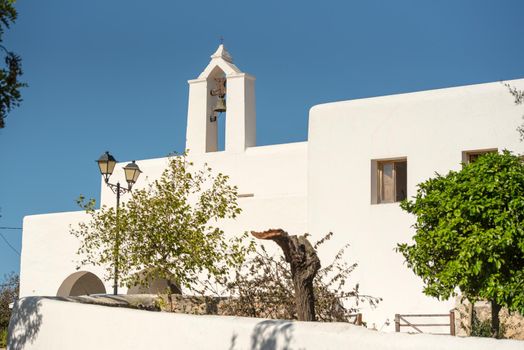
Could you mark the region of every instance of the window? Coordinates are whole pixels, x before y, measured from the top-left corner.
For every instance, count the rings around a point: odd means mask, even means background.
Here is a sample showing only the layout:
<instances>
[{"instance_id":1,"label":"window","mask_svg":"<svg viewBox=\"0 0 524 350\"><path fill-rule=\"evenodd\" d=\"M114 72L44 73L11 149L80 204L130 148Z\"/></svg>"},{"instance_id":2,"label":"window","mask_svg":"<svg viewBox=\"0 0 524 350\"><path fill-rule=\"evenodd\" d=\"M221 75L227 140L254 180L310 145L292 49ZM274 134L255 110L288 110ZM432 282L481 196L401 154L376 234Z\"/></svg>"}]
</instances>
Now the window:
<instances>
[{"instance_id":1,"label":"window","mask_svg":"<svg viewBox=\"0 0 524 350\"><path fill-rule=\"evenodd\" d=\"M375 192L377 196L376 203L390 203L402 201L407 197L407 159L397 159L399 160L378 161L376 162L377 176L376 174L377 182L377 187Z\"/></svg>"},{"instance_id":2,"label":"window","mask_svg":"<svg viewBox=\"0 0 524 350\"><path fill-rule=\"evenodd\" d=\"M466 151L462 152L462 162L466 164L472 163L473 162L477 160L481 155L489 153L495 153L498 151L495 147L494 149L488 149L478 150Z\"/></svg>"}]
</instances>

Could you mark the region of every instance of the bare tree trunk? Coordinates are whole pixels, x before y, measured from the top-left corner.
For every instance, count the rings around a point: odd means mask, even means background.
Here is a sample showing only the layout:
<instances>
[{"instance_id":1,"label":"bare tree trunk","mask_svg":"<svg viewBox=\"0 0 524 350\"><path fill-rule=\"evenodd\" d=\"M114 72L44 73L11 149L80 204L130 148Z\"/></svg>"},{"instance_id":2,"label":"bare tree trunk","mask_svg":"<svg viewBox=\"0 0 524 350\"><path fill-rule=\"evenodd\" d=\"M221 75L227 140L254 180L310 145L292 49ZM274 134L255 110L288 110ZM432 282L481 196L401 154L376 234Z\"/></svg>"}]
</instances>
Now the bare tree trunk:
<instances>
[{"instance_id":1,"label":"bare tree trunk","mask_svg":"<svg viewBox=\"0 0 524 350\"><path fill-rule=\"evenodd\" d=\"M263 232L252 232L252 235L259 239L272 240L276 242L282 249L286 260L290 265L295 294L297 317L299 321L316 321L314 299L313 280L321 265L315 250L311 244L304 235L300 236L295 235L291 236L286 232L281 229L273 229Z\"/></svg>"},{"instance_id":2,"label":"bare tree trunk","mask_svg":"<svg viewBox=\"0 0 524 350\"><path fill-rule=\"evenodd\" d=\"M495 300L491 300L491 329L492 337L495 338L499 338L500 327L500 323L499 314L501 307Z\"/></svg>"}]
</instances>

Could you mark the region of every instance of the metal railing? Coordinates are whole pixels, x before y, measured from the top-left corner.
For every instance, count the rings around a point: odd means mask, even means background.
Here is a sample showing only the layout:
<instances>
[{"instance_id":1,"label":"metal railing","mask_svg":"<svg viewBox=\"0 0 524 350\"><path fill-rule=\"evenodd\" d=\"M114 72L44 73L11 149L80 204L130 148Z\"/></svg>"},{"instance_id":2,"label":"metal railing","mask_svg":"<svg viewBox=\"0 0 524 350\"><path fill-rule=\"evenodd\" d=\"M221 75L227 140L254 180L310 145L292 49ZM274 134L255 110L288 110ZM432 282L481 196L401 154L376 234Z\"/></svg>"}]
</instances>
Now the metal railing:
<instances>
[{"instance_id":1,"label":"metal railing","mask_svg":"<svg viewBox=\"0 0 524 350\"><path fill-rule=\"evenodd\" d=\"M395 314L395 331L400 333L401 327L410 327L419 333L425 333L418 327L449 327L449 333L431 333L434 334L449 334L455 337L455 314L452 309L448 314ZM416 317L429 318L442 318L446 317L449 321L449 323L417 323L411 322L406 318L418 318Z\"/></svg>"}]
</instances>

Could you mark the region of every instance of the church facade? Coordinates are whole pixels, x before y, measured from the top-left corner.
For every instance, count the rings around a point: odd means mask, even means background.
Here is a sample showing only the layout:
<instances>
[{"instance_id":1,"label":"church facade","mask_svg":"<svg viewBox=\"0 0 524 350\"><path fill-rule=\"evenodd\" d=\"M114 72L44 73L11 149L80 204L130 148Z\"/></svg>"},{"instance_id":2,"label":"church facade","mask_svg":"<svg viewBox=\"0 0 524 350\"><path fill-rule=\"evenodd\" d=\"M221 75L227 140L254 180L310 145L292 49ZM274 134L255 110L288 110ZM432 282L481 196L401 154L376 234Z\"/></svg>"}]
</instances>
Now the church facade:
<instances>
[{"instance_id":1,"label":"church facade","mask_svg":"<svg viewBox=\"0 0 524 350\"><path fill-rule=\"evenodd\" d=\"M244 212L236 219L222 221L220 225L228 235L279 227L293 234L310 233L315 241L330 231L335 234L319 254L321 261L329 261L344 244L349 243L348 258L359 265L351 275L351 282L360 284L360 292L384 299L376 308L363 308L365 321L377 328L390 329L394 314L447 313L454 305L454 301L439 301L422 295L422 281L405 266L402 256L394 251L397 243L409 242L414 232L411 226L415 219L400 209L398 202L415 194L417 184L439 173L460 169L462 162L473 161L479 154L507 149L522 154L523 146L516 128L521 122L522 110L516 106L506 88L499 82L324 104L314 106L309 113L308 141L304 142L256 147L255 78L234 65L231 56L221 44L209 64L197 78L189 81L189 94L186 145L191 159L196 165L206 163L215 171L229 175L231 183L239 187L239 203ZM43 295L73 295L90 288L89 293L110 292L112 281L103 281L103 268L87 266L76 272L78 240L69 233L71 225L90 218L81 211L28 216L24 220L22 248L20 296ZM159 176L167 165L168 158L137 160L143 174L134 187L142 187ZM215 105L226 102L225 149L218 152L218 125ZM101 182L101 205L114 205L114 194ZM125 184L122 168L125 164L118 164L113 177ZM524 88L524 79L508 82L519 88Z\"/></svg>"}]
</instances>

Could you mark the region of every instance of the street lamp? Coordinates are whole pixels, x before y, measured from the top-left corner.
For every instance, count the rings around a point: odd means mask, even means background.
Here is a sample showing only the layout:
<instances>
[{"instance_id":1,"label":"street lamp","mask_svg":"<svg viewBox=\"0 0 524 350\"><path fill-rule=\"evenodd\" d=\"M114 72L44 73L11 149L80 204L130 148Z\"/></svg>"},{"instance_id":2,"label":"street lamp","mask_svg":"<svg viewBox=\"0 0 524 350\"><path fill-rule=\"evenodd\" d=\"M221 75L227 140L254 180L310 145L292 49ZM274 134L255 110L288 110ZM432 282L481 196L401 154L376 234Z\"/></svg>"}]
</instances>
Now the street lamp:
<instances>
[{"instance_id":1,"label":"street lamp","mask_svg":"<svg viewBox=\"0 0 524 350\"><path fill-rule=\"evenodd\" d=\"M113 184L108 181L113 172L117 161L107 150L97 161L101 175L102 175L107 186L115 193L117 198L116 205L116 213L117 227L115 240L114 257L114 277L113 294L118 295L118 264L119 242L119 234L118 217L120 202L120 195L131 191L132 187L136 182L141 172L141 171L137 164L133 161L124 167L125 178L128 184L127 188L121 187L120 182Z\"/></svg>"}]
</instances>

